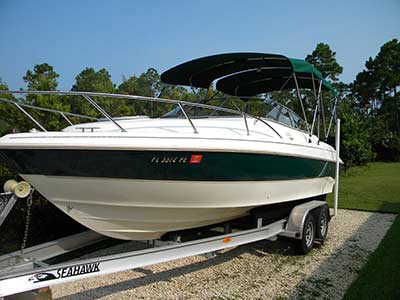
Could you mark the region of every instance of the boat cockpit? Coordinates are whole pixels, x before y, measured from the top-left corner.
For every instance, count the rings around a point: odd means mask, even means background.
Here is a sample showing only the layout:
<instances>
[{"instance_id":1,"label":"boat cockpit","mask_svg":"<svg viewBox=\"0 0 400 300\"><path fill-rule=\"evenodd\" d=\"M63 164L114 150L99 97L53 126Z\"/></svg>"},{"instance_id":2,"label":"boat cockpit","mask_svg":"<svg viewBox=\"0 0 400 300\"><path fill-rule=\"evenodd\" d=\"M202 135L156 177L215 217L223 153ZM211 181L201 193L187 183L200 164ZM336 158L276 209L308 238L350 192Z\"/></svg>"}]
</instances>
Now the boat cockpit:
<instances>
[{"instance_id":1,"label":"boat cockpit","mask_svg":"<svg viewBox=\"0 0 400 300\"><path fill-rule=\"evenodd\" d=\"M306 125L303 119L291 109L271 99L265 98L266 99L256 98L243 100L235 97L225 97L227 98L201 100L201 103L210 105L221 108L232 109L245 112L258 117L276 122L300 130L306 130ZM241 115L215 109L206 109L199 107L195 107L191 106L184 111L193 119L224 117L234 117L241 118ZM180 108L178 107L161 116L161 118L185 118L185 116Z\"/></svg>"}]
</instances>

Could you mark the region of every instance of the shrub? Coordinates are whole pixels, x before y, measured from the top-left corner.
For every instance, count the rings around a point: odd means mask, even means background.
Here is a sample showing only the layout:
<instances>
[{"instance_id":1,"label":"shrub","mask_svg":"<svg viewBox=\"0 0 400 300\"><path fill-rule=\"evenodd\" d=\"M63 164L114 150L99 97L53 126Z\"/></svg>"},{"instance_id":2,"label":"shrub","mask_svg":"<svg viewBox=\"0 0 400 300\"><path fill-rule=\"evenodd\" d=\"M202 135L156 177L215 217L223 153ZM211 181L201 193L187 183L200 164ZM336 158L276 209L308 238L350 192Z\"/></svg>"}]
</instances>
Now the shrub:
<instances>
[{"instance_id":1,"label":"shrub","mask_svg":"<svg viewBox=\"0 0 400 300\"><path fill-rule=\"evenodd\" d=\"M341 134L341 157L345 164L346 169L356 165L363 165L375 158L375 154L372 150L372 145L369 132L369 121L356 111L353 108L350 101L344 99L340 105L340 116L342 121Z\"/></svg>"}]
</instances>

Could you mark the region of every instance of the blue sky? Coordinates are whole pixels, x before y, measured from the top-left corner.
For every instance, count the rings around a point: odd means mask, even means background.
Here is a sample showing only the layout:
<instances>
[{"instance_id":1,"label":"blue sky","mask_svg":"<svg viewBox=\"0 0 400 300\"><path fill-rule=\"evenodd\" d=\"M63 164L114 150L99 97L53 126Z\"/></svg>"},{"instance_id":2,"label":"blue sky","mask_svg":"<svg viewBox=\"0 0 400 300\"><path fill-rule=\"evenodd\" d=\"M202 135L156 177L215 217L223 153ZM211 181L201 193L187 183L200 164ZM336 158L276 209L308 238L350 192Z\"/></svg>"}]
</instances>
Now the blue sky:
<instances>
[{"instance_id":1,"label":"blue sky","mask_svg":"<svg viewBox=\"0 0 400 300\"><path fill-rule=\"evenodd\" d=\"M81 0L55 1L36 0L32 1L0 0L0 77L13 89L26 88L22 78L26 71L36 64L46 62L54 66L60 77L59 89L70 89L78 73L86 67L107 68L116 84L120 84L123 75L128 76L142 73L150 67L156 68L160 73L170 67L190 59L212 54L243 51L277 53L297 58L303 58L314 49L318 42L328 43L337 54L337 60L345 68L340 80L351 82L357 73L362 70L368 57L376 55L383 44L393 38L400 38L400 0L330 1L251 1L217 1L176 1L172 0L122 1Z\"/></svg>"}]
</instances>

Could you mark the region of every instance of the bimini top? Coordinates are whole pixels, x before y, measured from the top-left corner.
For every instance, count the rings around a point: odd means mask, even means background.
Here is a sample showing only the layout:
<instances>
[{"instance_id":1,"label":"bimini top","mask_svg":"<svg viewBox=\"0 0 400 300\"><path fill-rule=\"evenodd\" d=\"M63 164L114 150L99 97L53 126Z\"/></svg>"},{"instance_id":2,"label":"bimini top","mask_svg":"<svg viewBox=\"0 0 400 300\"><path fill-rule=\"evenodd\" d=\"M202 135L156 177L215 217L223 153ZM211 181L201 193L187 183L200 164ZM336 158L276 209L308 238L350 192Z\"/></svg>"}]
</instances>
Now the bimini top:
<instances>
[{"instance_id":1,"label":"bimini top","mask_svg":"<svg viewBox=\"0 0 400 300\"><path fill-rule=\"evenodd\" d=\"M312 65L304 60L288 58L282 55L259 53L228 53L209 56L197 59L181 64L170 69L161 74L161 81L168 84L189 86L203 88L209 88L212 82L216 80L216 89L224 93L236 96L253 96L258 94L286 89L291 89L296 88L296 85L293 74L294 73L300 88L318 89L319 85L319 80L322 80L322 89L331 91L336 96L337 94L333 87L323 78L321 73Z\"/></svg>"}]
</instances>

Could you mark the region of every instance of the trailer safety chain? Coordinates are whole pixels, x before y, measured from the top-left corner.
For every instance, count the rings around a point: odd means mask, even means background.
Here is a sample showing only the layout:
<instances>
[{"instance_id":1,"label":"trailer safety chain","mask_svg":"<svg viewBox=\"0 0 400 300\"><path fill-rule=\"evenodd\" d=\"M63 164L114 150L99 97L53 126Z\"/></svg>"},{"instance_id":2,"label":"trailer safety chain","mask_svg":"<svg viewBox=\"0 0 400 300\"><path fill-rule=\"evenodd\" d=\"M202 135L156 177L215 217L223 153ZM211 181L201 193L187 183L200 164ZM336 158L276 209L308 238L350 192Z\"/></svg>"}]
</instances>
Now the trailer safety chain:
<instances>
[{"instance_id":1,"label":"trailer safety chain","mask_svg":"<svg viewBox=\"0 0 400 300\"><path fill-rule=\"evenodd\" d=\"M23 251L26 246L29 231L31 215L31 210L33 199L33 194L34 190L32 190L27 198L27 207L25 224L25 228L23 238L21 245L21 254L23 254Z\"/></svg>"}]
</instances>

